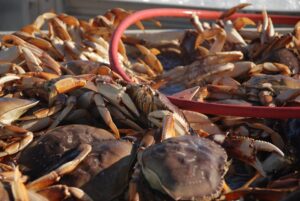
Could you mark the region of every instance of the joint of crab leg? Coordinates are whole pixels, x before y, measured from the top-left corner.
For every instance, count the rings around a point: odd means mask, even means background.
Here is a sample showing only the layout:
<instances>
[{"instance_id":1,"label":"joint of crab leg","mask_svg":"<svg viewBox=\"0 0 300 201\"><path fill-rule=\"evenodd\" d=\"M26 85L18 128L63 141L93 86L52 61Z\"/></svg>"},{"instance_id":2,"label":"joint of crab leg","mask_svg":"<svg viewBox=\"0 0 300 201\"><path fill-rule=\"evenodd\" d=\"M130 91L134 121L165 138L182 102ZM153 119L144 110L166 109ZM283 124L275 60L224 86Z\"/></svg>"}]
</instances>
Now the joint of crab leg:
<instances>
[{"instance_id":1,"label":"joint of crab leg","mask_svg":"<svg viewBox=\"0 0 300 201\"><path fill-rule=\"evenodd\" d=\"M63 175L72 172L81 162L81 161L85 159L87 155L91 152L92 148L91 145L87 144L81 144L78 149L79 149L80 152L75 159L66 163L58 168L43 176L38 179L33 181L27 185L27 187L28 189L37 191L44 188L45 187L49 186L54 183L58 181Z\"/></svg>"},{"instance_id":2,"label":"joint of crab leg","mask_svg":"<svg viewBox=\"0 0 300 201\"><path fill-rule=\"evenodd\" d=\"M226 138L224 143L223 144L228 153L241 160L254 167L260 174L264 176L266 175L265 171L264 171L261 163L258 159L256 155L258 151L263 151L275 153L283 157L284 153L278 148L272 144L264 141L255 140L250 138L249 138L233 136Z\"/></svg>"}]
</instances>

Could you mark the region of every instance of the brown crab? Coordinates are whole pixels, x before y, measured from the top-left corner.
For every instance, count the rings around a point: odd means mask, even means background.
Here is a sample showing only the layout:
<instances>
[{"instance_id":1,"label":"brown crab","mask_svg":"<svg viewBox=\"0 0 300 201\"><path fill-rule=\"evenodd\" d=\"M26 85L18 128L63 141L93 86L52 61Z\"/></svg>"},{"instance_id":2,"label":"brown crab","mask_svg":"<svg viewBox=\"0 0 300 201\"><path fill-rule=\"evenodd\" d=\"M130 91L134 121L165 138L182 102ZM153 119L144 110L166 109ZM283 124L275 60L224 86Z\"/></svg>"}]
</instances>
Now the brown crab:
<instances>
[{"instance_id":1,"label":"brown crab","mask_svg":"<svg viewBox=\"0 0 300 201\"><path fill-rule=\"evenodd\" d=\"M261 175L266 175L256 155L257 151L264 151L273 152L282 156L284 155L277 147L269 143L242 137L234 136L228 137L216 134L217 135L211 135L206 138L192 135L186 135L167 139L155 145L149 146L151 141L143 141L140 145L141 152L138 155L138 162L132 177L129 189L129 201L148 200L211 200L220 196L222 190L226 191L226 186L224 182L224 177L229 165L227 161L227 153L255 167ZM168 133L173 131L170 123L165 125L169 128L165 127L162 132L162 136L169 136Z\"/></svg>"},{"instance_id":2,"label":"brown crab","mask_svg":"<svg viewBox=\"0 0 300 201\"><path fill-rule=\"evenodd\" d=\"M61 176L73 170L86 156L91 150L91 146L87 144L83 144L78 147L78 151L77 156L70 161L68 161L58 167L47 174L31 182L27 182L28 177L23 175L20 171L18 167L12 167L8 165L0 163L1 170L0 173L0 196L1 200L6 201L14 200L23 201L41 201L39 200L48 201L48 200L57 201L66 200L70 198L77 200L87 201L91 201L91 198L80 189L78 188L65 185L52 185L59 180Z\"/></svg>"},{"instance_id":3,"label":"brown crab","mask_svg":"<svg viewBox=\"0 0 300 201\"><path fill-rule=\"evenodd\" d=\"M109 201L123 193L129 182L130 173L136 152L132 142L125 140L116 140L111 133L106 130L84 125L68 125L55 128L45 133L22 152L18 160L18 163L25 174L30 176L31 180L46 174L57 168L58 166L71 160L78 155L77 147L86 144L91 145L92 150L73 171L65 175L53 175L53 178L62 177L60 183L65 185L78 187L85 191L92 199L97 200Z\"/></svg>"}]
</instances>

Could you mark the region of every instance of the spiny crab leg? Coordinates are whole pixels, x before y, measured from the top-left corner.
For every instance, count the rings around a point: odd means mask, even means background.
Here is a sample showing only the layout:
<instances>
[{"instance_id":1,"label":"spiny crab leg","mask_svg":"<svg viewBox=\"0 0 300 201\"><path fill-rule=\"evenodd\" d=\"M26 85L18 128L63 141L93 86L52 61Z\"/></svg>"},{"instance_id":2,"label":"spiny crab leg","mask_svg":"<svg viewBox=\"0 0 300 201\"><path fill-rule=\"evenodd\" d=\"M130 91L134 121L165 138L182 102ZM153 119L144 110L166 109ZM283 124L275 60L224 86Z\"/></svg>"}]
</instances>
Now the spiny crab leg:
<instances>
[{"instance_id":1,"label":"spiny crab leg","mask_svg":"<svg viewBox=\"0 0 300 201\"><path fill-rule=\"evenodd\" d=\"M258 159L256 155L258 151L262 151L271 152L278 154L278 155L283 157L284 153L278 148L274 145L268 142L257 140L252 139L250 138L234 136L229 137L225 138L225 142L223 144L228 153L254 167L262 176L266 176L265 170L264 172L261 162Z\"/></svg>"},{"instance_id":2,"label":"spiny crab leg","mask_svg":"<svg viewBox=\"0 0 300 201\"><path fill-rule=\"evenodd\" d=\"M91 145L87 144L81 144L78 148L80 152L75 159L66 163L58 168L43 176L35 180L28 184L27 183L27 188L31 190L37 191L42 189L58 181L63 175L73 171L81 162L81 161L85 159L87 155L91 152L92 148Z\"/></svg>"}]
</instances>

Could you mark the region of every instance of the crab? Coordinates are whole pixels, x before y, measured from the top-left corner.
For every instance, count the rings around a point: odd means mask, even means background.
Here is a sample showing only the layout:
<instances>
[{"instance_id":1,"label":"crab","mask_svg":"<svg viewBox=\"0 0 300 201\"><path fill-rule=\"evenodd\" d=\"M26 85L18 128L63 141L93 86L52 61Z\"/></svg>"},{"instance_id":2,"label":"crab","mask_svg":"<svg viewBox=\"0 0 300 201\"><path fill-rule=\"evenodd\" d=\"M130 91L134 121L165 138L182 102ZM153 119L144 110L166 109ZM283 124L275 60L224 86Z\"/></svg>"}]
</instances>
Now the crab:
<instances>
[{"instance_id":1,"label":"crab","mask_svg":"<svg viewBox=\"0 0 300 201\"><path fill-rule=\"evenodd\" d=\"M16 126L12 124L17 120L28 110L38 104L39 101L37 101L15 98L0 98L0 108L1 106L0 115L0 122L1 146L0 157L2 157L15 154L25 148L33 139L33 133L23 128Z\"/></svg>"},{"instance_id":2,"label":"crab","mask_svg":"<svg viewBox=\"0 0 300 201\"><path fill-rule=\"evenodd\" d=\"M18 162L22 171L29 176L30 180L35 180L43 175L46 175L56 169L61 164L68 162L78 155L78 147L85 145L91 146L91 152L84 157L78 166L67 173L63 175L56 174L52 174L52 180L57 180L58 177L61 177L59 183L64 185L77 187L81 189L89 195L92 199L97 200L109 201L121 195L128 185L130 177L130 171L132 168L136 153L134 144L129 140L124 139L116 140L114 136L106 130L85 125L79 125L77 124L58 127L49 131L44 134L37 140L36 140L19 155Z\"/></svg>"},{"instance_id":3,"label":"crab","mask_svg":"<svg viewBox=\"0 0 300 201\"><path fill-rule=\"evenodd\" d=\"M0 183L1 200L5 201L14 200L26 201L49 200L58 201L62 200L66 200L72 198L79 200L91 201L91 198L80 189L75 187L71 187L66 185L52 185L59 180L62 175L67 173L73 170L91 150L91 146L86 144L77 147L78 151L77 156L70 161L58 167L49 173L31 182L27 183L27 177L20 172L18 167L12 167L4 164L0 164L2 170L1 174Z\"/></svg>"},{"instance_id":4,"label":"crab","mask_svg":"<svg viewBox=\"0 0 300 201\"><path fill-rule=\"evenodd\" d=\"M138 158L129 188L129 201L146 200L175 200L212 200L220 196L223 190L229 189L224 184L224 176L228 168L227 153L255 167L260 174L265 176L265 173L256 155L257 151L264 151L273 152L283 157L282 151L270 143L237 136L227 136L217 134L211 135L206 138L193 135L185 135L177 137L171 137L151 146L151 140L144 141L148 143L141 142L139 149ZM162 132L162 136L173 136L168 133L174 132L172 124L166 124Z\"/></svg>"}]
</instances>

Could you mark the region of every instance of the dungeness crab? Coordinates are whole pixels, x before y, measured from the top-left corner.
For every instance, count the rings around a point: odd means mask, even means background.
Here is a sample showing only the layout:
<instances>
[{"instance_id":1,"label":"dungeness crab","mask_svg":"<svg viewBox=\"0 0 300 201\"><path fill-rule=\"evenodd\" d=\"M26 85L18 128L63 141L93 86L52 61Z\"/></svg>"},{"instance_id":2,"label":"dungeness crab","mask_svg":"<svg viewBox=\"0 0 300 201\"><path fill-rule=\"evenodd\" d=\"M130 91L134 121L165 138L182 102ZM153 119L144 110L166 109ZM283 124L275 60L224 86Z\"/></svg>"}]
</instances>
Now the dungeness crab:
<instances>
[{"instance_id":1,"label":"dungeness crab","mask_svg":"<svg viewBox=\"0 0 300 201\"><path fill-rule=\"evenodd\" d=\"M227 162L227 153L251 165L257 169L260 174L265 175L264 171L256 155L257 151L262 151L273 152L282 156L284 155L278 148L271 144L263 141L259 141L248 138L233 136L232 137L217 134L211 135L206 138L192 135L186 135L167 139L157 144L150 146L142 141L138 155L138 162L132 177L129 189L129 201L152 200L211 200L220 196L222 191L230 191L224 181L224 177L229 166L229 162ZM163 130L162 136L168 136L163 132L174 132L171 127Z\"/></svg>"}]
</instances>

